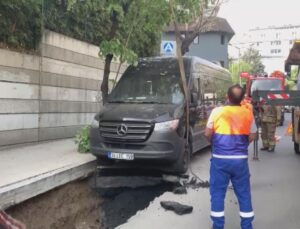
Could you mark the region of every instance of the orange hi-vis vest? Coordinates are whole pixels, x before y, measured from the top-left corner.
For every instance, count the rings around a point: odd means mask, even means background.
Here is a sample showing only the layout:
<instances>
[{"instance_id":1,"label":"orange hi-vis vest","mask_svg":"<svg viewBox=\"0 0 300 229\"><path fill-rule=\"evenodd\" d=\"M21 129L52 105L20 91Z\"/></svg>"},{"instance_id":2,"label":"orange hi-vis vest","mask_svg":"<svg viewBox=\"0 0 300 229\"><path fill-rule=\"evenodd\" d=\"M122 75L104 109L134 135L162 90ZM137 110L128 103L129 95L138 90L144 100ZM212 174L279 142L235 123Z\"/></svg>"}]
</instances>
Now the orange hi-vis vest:
<instances>
[{"instance_id":1,"label":"orange hi-vis vest","mask_svg":"<svg viewBox=\"0 0 300 229\"><path fill-rule=\"evenodd\" d=\"M248 148L249 142L248 138L251 131L251 127L254 123L254 119L252 111L248 107L244 106L226 106L220 107L214 109L211 114L207 124L207 128L213 129L212 142L212 151L213 157L222 158L231 158L235 159L242 158L247 158L248 154Z\"/></svg>"}]
</instances>

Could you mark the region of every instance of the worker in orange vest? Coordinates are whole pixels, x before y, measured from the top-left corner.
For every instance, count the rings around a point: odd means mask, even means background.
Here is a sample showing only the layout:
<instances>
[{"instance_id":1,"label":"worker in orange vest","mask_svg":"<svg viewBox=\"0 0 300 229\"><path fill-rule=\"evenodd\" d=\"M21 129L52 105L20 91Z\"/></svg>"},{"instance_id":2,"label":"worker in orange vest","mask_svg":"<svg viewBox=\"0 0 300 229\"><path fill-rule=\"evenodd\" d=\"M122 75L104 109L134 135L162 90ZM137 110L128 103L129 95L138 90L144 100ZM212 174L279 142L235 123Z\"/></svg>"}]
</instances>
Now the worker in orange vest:
<instances>
[{"instance_id":1,"label":"worker in orange vest","mask_svg":"<svg viewBox=\"0 0 300 229\"><path fill-rule=\"evenodd\" d=\"M210 171L210 183L211 205L211 216L213 223L213 229L223 229L225 220L224 207L224 200L229 182L231 181L238 200L240 209L241 225L241 229L252 229L252 222L254 218L254 214L251 201L250 184L250 176L248 164L248 149L249 143L256 139L256 134L257 130L252 111L249 106L241 105L245 93L242 87L236 85L229 88L228 93L229 104L222 107L215 108L212 112L208 120L205 135L212 145L212 155Z\"/></svg>"}]
</instances>

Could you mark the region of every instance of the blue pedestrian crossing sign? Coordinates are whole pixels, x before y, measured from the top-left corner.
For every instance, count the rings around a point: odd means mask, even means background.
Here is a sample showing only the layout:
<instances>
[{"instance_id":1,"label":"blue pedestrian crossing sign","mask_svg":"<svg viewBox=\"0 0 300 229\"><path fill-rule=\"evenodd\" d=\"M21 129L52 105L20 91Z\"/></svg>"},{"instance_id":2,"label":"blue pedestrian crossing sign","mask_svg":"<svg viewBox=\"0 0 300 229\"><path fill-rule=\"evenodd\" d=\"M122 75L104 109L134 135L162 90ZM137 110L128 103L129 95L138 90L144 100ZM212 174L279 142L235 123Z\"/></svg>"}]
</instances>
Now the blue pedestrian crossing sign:
<instances>
[{"instance_id":1,"label":"blue pedestrian crossing sign","mask_svg":"<svg viewBox=\"0 0 300 229\"><path fill-rule=\"evenodd\" d=\"M176 52L176 42L174 41L162 41L161 46L161 54L164 56L175 56Z\"/></svg>"},{"instance_id":2,"label":"blue pedestrian crossing sign","mask_svg":"<svg viewBox=\"0 0 300 229\"><path fill-rule=\"evenodd\" d=\"M171 53L173 51L174 47L172 43L171 42L167 42L165 43L163 48L164 48L165 53Z\"/></svg>"}]
</instances>

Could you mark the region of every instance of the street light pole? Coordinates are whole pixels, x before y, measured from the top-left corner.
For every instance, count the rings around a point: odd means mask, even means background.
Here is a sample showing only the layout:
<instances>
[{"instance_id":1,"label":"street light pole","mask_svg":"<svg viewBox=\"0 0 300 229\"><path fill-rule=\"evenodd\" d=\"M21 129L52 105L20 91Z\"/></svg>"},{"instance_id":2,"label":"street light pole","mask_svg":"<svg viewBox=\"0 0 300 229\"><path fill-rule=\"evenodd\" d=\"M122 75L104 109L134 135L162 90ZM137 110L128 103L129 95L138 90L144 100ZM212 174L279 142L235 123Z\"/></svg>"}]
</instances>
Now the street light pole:
<instances>
[{"instance_id":1,"label":"street light pole","mask_svg":"<svg viewBox=\"0 0 300 229\"><path fill-rule=\"evenodd\" d=\"M241 73L241 68L240 64L241 60L241 48L236 46L229 43L229 45L237 49L238 51L238 75L242 74ZM242 81L240 76L239 78L239 83L241 87L242 85Z\"/></svg>"}]
</instances>

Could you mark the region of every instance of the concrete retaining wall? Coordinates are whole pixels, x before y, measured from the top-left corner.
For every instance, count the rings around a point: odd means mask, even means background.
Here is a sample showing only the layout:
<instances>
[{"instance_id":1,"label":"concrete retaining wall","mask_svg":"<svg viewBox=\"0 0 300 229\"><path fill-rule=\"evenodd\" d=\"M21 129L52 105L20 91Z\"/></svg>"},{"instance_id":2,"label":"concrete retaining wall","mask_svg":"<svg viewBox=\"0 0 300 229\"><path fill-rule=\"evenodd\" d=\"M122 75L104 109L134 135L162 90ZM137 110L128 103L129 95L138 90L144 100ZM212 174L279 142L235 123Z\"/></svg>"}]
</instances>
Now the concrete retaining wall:
<instances>
[{"instance_id":1,"label":"concrete retaining wall","mask_svg":"<svg viewBox=\"0 0 300 229\"><path fill-rule=\"evenodd\" d=\"M31 55L8 50L4 49L0 49L0 146L72 137L83 126L91 123L95 114L100 108L101 93L98 92L102 80L104 64L103 60L98 57L99 47L50 31L45 31L40 47L40 55ZM118 63L113 63L111 69L111 77L114 78L117 71ZM124 71L127 66L122 66L120 73Z\"/></svg>"}]
</instances>

